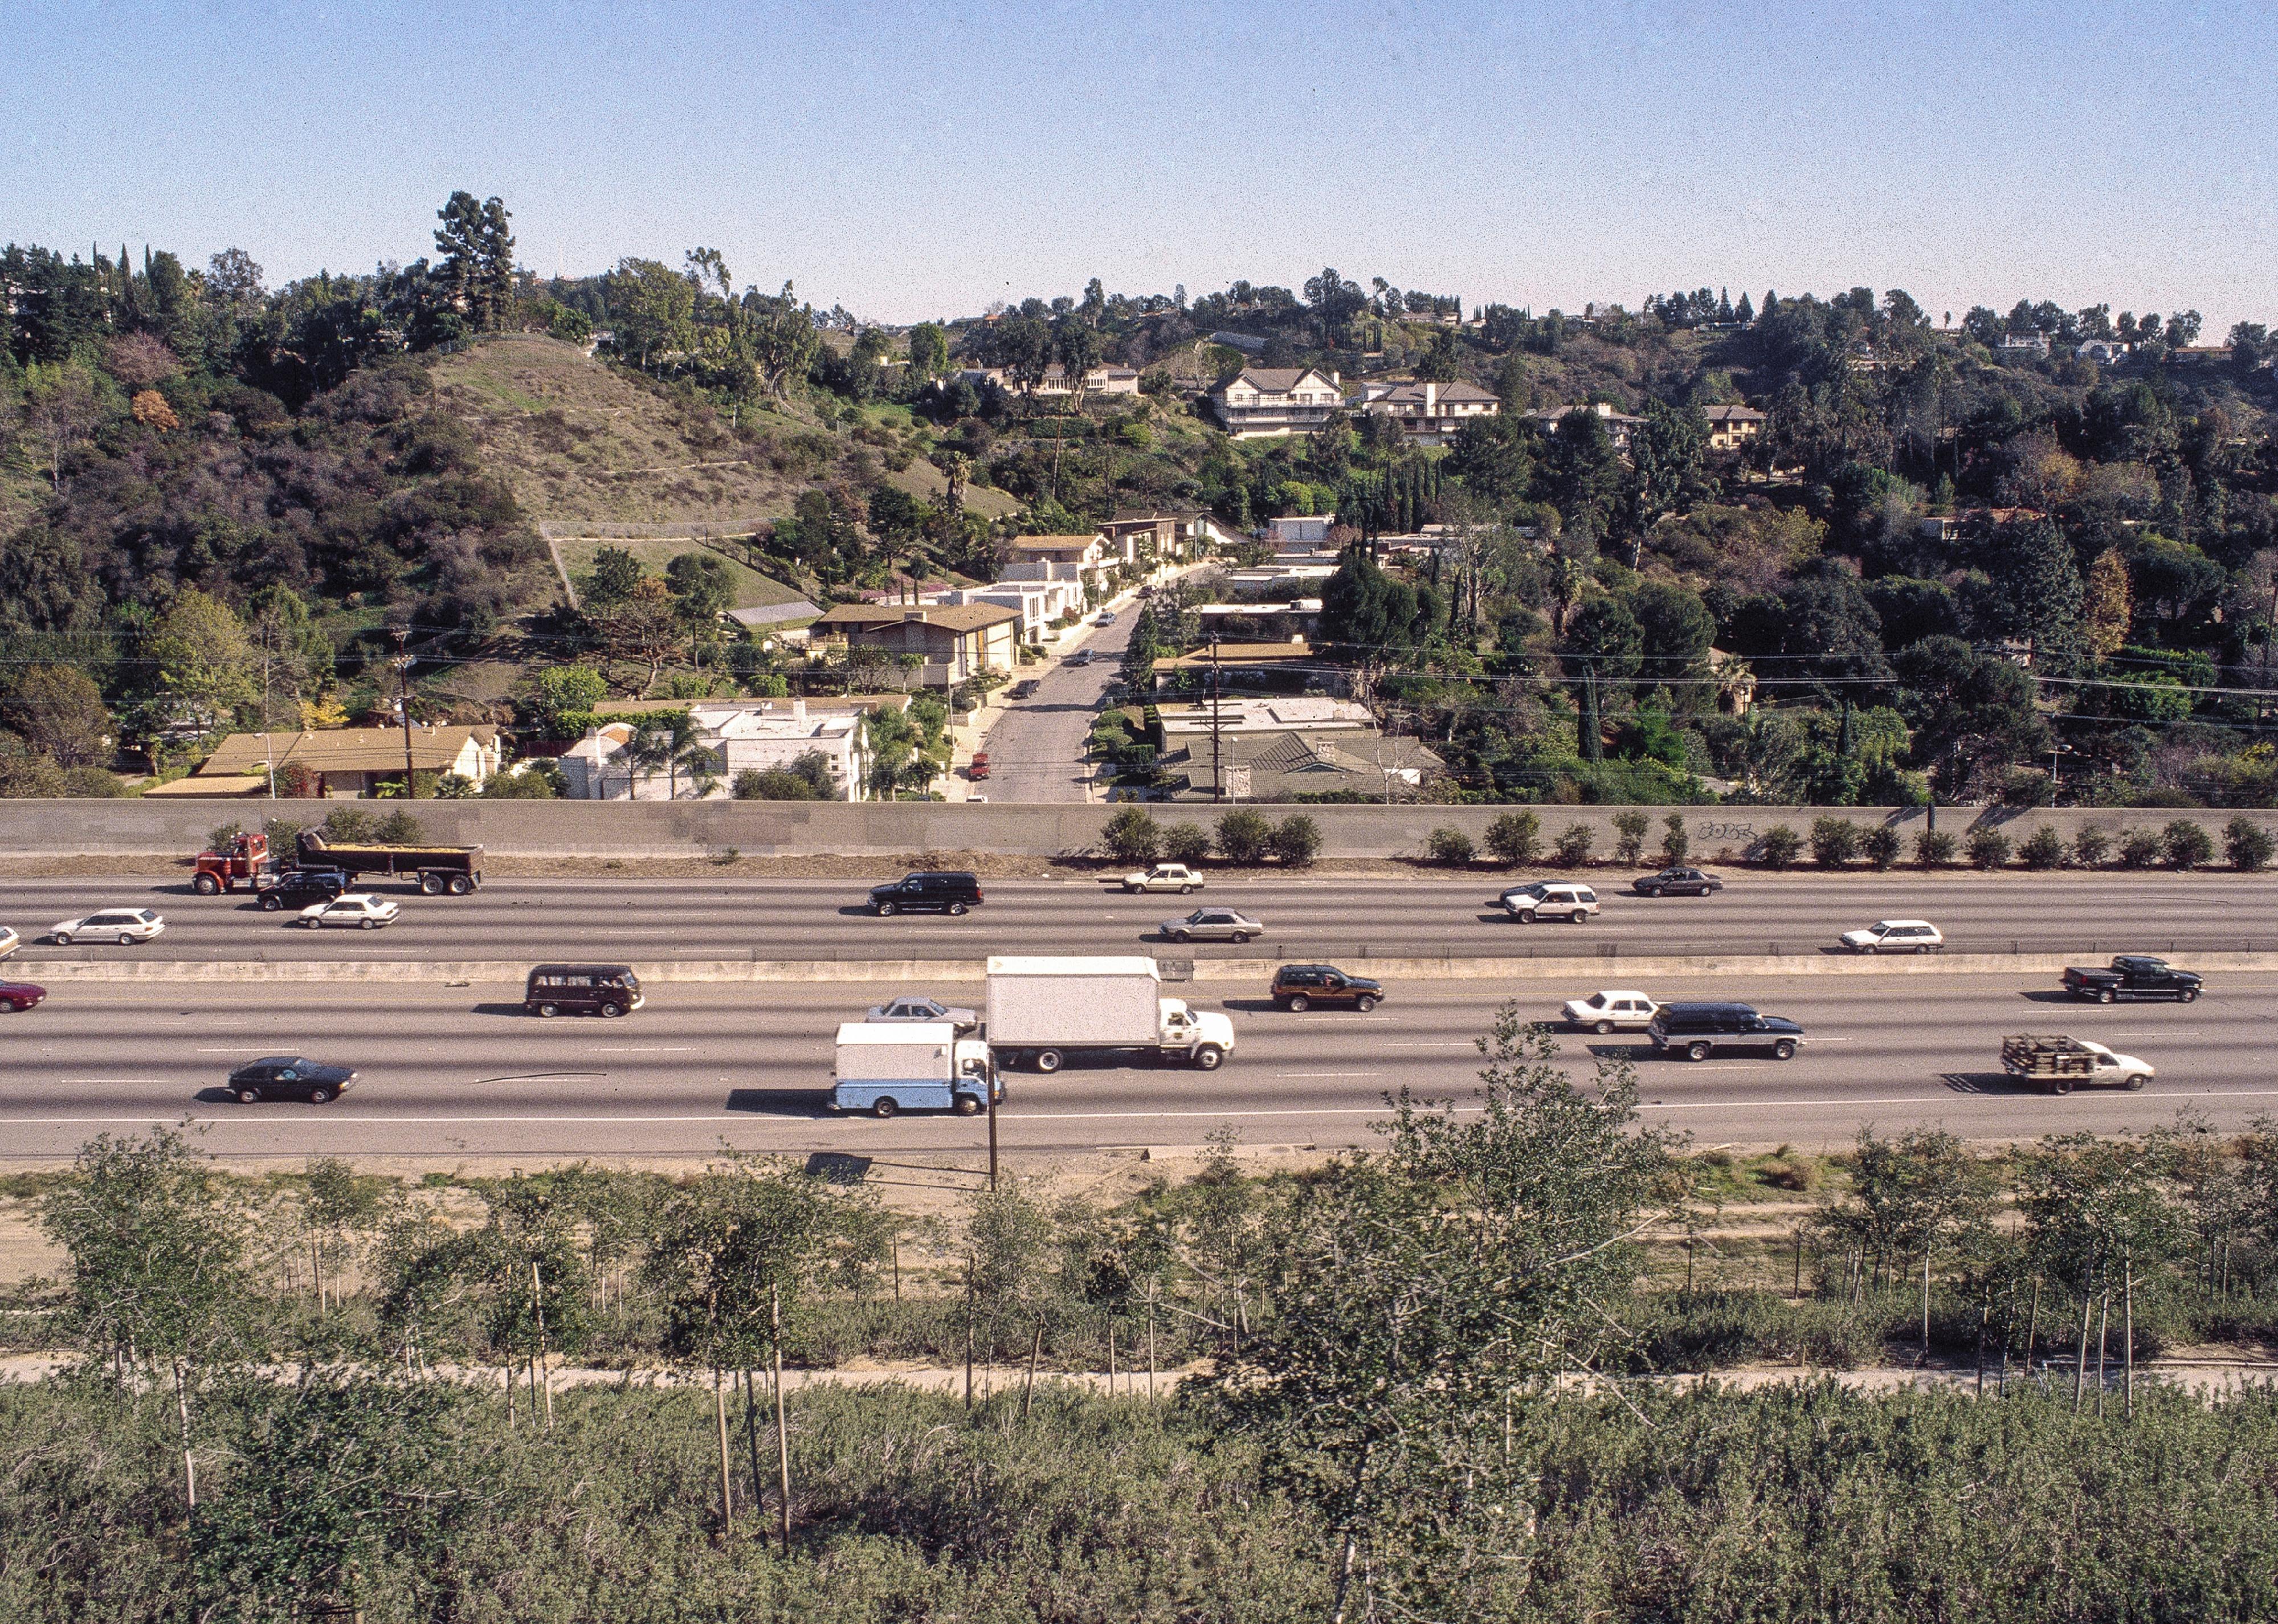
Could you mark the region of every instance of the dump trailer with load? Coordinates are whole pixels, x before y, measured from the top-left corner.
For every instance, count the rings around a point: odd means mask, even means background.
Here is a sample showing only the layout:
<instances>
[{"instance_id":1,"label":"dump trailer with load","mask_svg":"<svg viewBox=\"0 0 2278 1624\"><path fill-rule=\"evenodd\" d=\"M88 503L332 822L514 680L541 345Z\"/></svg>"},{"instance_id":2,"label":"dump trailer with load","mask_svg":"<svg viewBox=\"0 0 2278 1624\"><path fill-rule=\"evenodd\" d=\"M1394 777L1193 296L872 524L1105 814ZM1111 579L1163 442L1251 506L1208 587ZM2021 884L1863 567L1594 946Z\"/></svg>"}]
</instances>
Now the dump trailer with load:
<instances>
[{"instance_id":1,"label":"dump trailer with load","mask_svg":"<svg viewBox=\"0 0 2278 1624\"><path fill-rule=\"evenodd\" d=\"M2153 1067L2136 1057L2118 1053L2099 1044L2063 1035L2021 1035L2004 1038L2001 1051L2003 1069L2009 1076L2037 1084L2044 1092L2064 1094L2083 1084L2109 1084L2138 1091L2155 1074Z\"/></svg>"},{"instance_id":2,"label":"dump trailer with load","mask_svg":"<svg viewBox=\"0 0 2278 1624\"><path fill-rule=\"evenodd\" d=\"M988 1043L962 1036L950 1023L884 1023L860 1022L842 1023L837 1031L832 1107L840 1111L865 1111L884 1119L907 1109L953 1109L960 1115L975 1115L1003 1096Z\"/></svg>"},{"instance_id":3,"label":"dump trailer with load","mask_svg":"<svg viewBox=\"0 0 2278 1624\"><path fill-rule=\"evenodd\" d=\"M412 879L426 894L467 894L481 885L482 846L408 846L329 842L320 831L310 830L297 835L297 852L302 868L337 868L353 876L378 875Z\"/></svg>"},{"instance_id":4,"label":"dump trailer with load","mask_svg":"<svg viewBox=\"0 0 2278 1624\"><path fill-rule=\"evenodd\" d=\"M1235 1046L1232 1023L1223 1013L1192 1011L1182 999L1162 997L1159 969L1150 957L1027 957L993 956L988 960L985 1034L993 1050L1007 1064L1032 1063L1038 1071L1057 1072L1069 1054L1112 1051L1135 1052L1172 1058L1206 1070L1217 1069Z\"/></svg>"}]
</instances>

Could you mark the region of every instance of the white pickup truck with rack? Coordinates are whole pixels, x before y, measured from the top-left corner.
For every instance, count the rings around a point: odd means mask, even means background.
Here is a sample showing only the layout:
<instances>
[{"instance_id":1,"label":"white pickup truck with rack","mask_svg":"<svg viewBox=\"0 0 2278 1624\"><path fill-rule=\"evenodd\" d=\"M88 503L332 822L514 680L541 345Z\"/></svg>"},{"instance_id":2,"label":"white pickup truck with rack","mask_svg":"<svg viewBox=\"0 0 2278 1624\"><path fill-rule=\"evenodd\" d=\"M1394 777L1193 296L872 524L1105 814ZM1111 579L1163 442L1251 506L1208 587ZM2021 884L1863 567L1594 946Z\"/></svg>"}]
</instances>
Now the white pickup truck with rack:
<instances>
[{"instance_id":1,"label":"white pickup truck with rack","mask_svg":"<svg viewBox=\"0 0 2278 1624\"><path fill-rule=\"evenodd\" d=\"M2020 1035L2002 1039L2002 1068L2009 1076L2037 1084L2044 1092L2064 1094L2083 1084L2109 1084L2138 1091L2156 1074L2151 1064L2132 1056L2116 1053L2099 1044L2063 1035Z\"/></svg>"}]
</instances>

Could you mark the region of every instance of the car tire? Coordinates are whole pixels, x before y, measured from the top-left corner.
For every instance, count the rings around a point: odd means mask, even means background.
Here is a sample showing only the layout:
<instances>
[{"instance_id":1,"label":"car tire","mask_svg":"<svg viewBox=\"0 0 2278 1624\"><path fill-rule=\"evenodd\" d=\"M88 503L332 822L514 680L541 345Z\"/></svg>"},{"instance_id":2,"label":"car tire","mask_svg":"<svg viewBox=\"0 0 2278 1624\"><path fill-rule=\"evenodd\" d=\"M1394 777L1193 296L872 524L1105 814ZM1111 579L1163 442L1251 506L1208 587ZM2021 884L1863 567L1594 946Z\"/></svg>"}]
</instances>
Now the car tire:
<instances>
[{"instance_id":1,"label":"car tire","mask_svg":"<svg viewBox=\"0 0 2278 1624\"><path fill-rule=\"evenodd\" d=\"M2116 990L2109 988L2104 988L2098 991L2097 999L2099 1003L2111 1004L2116 1002Z\"/></svg>"},{"instance_id":2,"label":"car tire","mask_svg":"<svg viewBox=\"0 0 2278 1624\"><path fill-rule=\"evenodd\" d=\"M475 885L471 877L462 876L455 876L451 877L448 883L448 889L451 894L463 896L470 893Z\"/></svg>"},{"instance_id":3,"label":"car tire","mask_svg":"<svg viewBox=\"0 0 2278 1624\"><path fill-rule=\"evenodd\" d=\"M898 1102L891 1097L881 1097L874 1102L870 1109L873 1115L882 1120L890 1120L897 1115L898 1108Z\"/></svg>"},{"instance_id":4,"label":"car tire","mask_svg":"<svg viewBox=\"0 0 2278 1624\"><path fill-rule=\"evenodd\" d=\"M368 916L360 921L361 928L368 931L378 928L379 921L374 918Z\"/></svg>"},{"instance_id":5,"label":"car tire","mask_svg":"<svg viewBox=\"0 0 2278 1624\"><path fill-rule=\"evenodd\" d=\"M441 875L428 874L420 878L420 890L427 895L440 895L444 893L447 883Z\"/></svg>"},{"instance_id":6,"label":"car tire","mask_svg":"<svg viewBox=\"0 0 2278 1624\"><path fill-rule=\"evenodd\" d=\"M220 889L218 880L212 875L200 874L194 880L194 890L197 894L210 896L218 893Z\"/></svg>"},{"instance_id":7,"label":"car tire","mask_svg":"<svg viewBox=\"0 0 2278 1624\"><path fill-rule=\"evenodd\" d=\"M2199 995L2198 989L2183 989L2177 993L2179 1001L2186 1004L2194 1002Z\"/></svg>"},{"instance_id":8,"label":"car tire","mask_svg":"<svg viewBox=\"0 0 2278 1624\"><path fill-rule=\"evenodd\" d=\"M1861 956L1873 956L1877 953L1877 945L1869 943L1861 945L1854 950Z\"/></svg>"},{"instance_id":9,"label":"car tire","mask_svg":"<svg viewBox=\"0 0 2278 1624\"><path fill-rule=\"evenodd\" d=\"M979 1115L983 1107L982 1101L971 1094L959 1093L955 1098L953 1107L955 1113L959 1115L969 1116Z\"/></svg>"},{"instance_id":10,"label":"car tire","mask_svg":"<svg viewBox=\"0 0 2278 1624\"><path fill-rule=\"evenodd\" d=\"M1642 889L1641 894L1649 899L1658 899L1663 893L1660 887L1647 887Z\"/></svg>"},{"instance_id":11,"label":"car tire","mask_svg":"<svg viewBox=\"0 0 2278 1624\"><path fill-rule=\"evenodd\" d=\"M2071 1077L2064 1076L2057 1076L2050 1078L2047 1085L2050 1092L2059 1095L2068 1095L2072 1092L2074 1084Z\"/></svg>"},{"instance_id":12,"label":"car tire","mask_svg":"<svg viewBox=\"0 0 2278 1624\"><path fill-rule=\"evenodd\" d=\"M614 1019L622 1015L624 1012L623 1007L613 1001L606 1001L600 1005L598 1013L603 1019Z\"/></svg>"},{"instance_id":13,"label":"car tire","mask_svg":"<svg viewBox=\"0 0 2278 1624\"><path fill-rule=\"evenodd\" d=\"M2141 1074L2132 1075L2126 1079L2123 1085L2129 1092L2136 1092L2144 1089L2145 1079Z\"/></svg>"},{"instance_id":14,"label":"car tire","mask_svg":"<svg viewBox=\"0 0 2278 1624\"><path fill-rule=\"evenodd\" d=\"M1586 923L1589 916L1586 910L1577 909L1569 915L1569 922L1577 925Z\"/></svg>"},{"instance_id":15,"label":"car tire","mask_svg":"<svg viewBox=\"0 0 2278 1624\"><path fill-rule=\"evenodd\" d=\"M557 1005L551 1003L541 1003L536 1007L535 1013L539 1019L552 1019L557 1016L560 1012Z\"/></svg>"},{"instance_id":16,"label":"car tire","mask_svg":"<svg viewBox=\"0 0 2278 1624\"><path fill-rule=\"evenodd\" d=\"M1190 933L1184 931L1173 931L1171 934L1171 938L1173 942L1181 943L1186 943L1191 940Z\"/></svg>"},{"instance_id":17,"label":"car tire","mask_svg":"<svg viewBox=\"0 0 2278 1624\"><path fill-rule=\"evenodd\" d=\"M1687 1059L1693 1061L1704 1061L1708 1059L1712 1051L1709 1044L1703 1042L1694 1042L1687 1046L1686 1052Z\"/></svg>"},{"instance_id":18,"label":"car tire","mask_svg":"<svg viewBox=\"0 0 2278 1624\"><path fill-rule=\"evenodd\" d=\"M1037 1072L1048 1075L1059 1072L1063 1063L1062 1052L1048 1048L1036 1053L1034 1062Z\"/></svg>"},{"instance_id":19,"label":"car tire","mask_svg":"<svg viewBox=\"0 0 2278 1624\"><path fill-rule=\"evenodd\" d=\"M1377 1005L1378 1000L1371 995L1362 995L1356 1000L1356 1008L1357 1012L1365 1014L1371 1012Z\"/></svg>"},{"instance_id":20,"label":"car tire","mask_svg":"<svg viewBox=\"0 0 2278 1624\"><path fill-rule=\"evenodd\" d=\"M967 913L967 905L962 901L953 901L948 906L947 912L953 916L960 916Z\"/></svg>"},{"instance_id":21,"label":"car tire","mask_svg":"<svg viewBox=\"0 0 2278 1624\"><path fill-rule=\"evenodd\" d=\"M310 1088L307 1101L312 1105L320 1106L329 1103L333 1097L331 1090L320 1085Z\"/></svg>"},{"instance_id":22,"label":"car tire","mask_svg":"<svg viewBox=\"0 0 2278 1624\"><path fill-rule=\"evenodd\" d=\"M1310 1001L1308 998L1301 994L1288 996L1285 1000L1285 1007L1291 1013L1304 1013L1310 1008Z\"/></svg>"},{"instance_id":23,"label":"car tire","mask_svg":"<svg viewBox=\"0 0 2278 1624\"><path fill-rule=\"evenodd\" d=\"M1120 888L1127 895L1138 893L1143 889L1138 885L1126 884Z\"/></svg>"},{"instance_id":24,"label":"car tire","mask_svg":"<svg viewBox=\"0 0 2278 1624\"><path fill-rule=\"evenodd\" d=\"M1189 895L1194 888L1190 885L1182 885L1179 888L1179 892L1181 896Z\"/></svg>"},{"instance_id":25,"label":"car tire","mask_svg":"<svg viewBox=\"0 0 2278 1624\"><path fill-rule=\"evenodd\" d=\"M898 905L891 901L881 901L875 905L875 911L880 917L893 916L898 911Z\"/></svg>"},{"instance_id":26,"label":"car tire","mask_svg":"<svg viewBox=\"0 0 2278 1624\"><path fill-rule=\"evenodd\" d=\"M1250 939L1249 933L1238 931L1233 934L1232 940L1237 945L1246 945Z\"/></svg>"},{"instance_id":27,"label":"car tire","mask_svg":"<svg viewBox=\"0 0 2278 1624\"><path fill-rule=\"evenodd\" d=\"M12 1000L0 1000L0 1012L10 1013L20 1013L28 1006Z\"/></svg>"},{"instance_id":28,"label":"car tire","mask_svg":"<svg viewBox=\"0 0 2278 1624\"><path fill-rule=\"evenodd\" d=\"M1192 1064L1196 1069L1205 1071L1214 1071L1221 1065L1225 1057L1223 1051L1214 1045L1203 1045L1195 1050L1192 1056Z\"/></svg>"},{"instance_id":29,"label":"car tire","mask_svg":"<svg viewBox=\"0 0 2278 1624\"><path fill-rule=\"evenodd\" d=\"M1609 1020L1601 1019L1594 1023L1593 1030L1598 1036L1610 1035L1614 1030L1614 1023Z\"/></svg>"},{"instance_id":30,"label":"car tire","mask_svg":"<svg viewBox=\"0 0 2278 1624\"><path fill-rule=\"evenodd\" d=\"M277 912L281 911L283 905L281 899L265 896L260 900L259 905L263 911Z\"/></svg>"},{"instance_id":31,"label":"car tire","mask_svg":"<svg viewBox=\"0 0 2278 1624\"><path fill-rule=\"evenodd\" d=\"M1793 1059L1796 1052L1796 1045L1791 1040L1781 1040L1774 1045L1771 1052L1775 1059L1783 1061Z\"/></svg>"},{"instance_id":32,"label":"car tire","mask_svg":"<svg viewBox=\"0 0 2278 1624\"><path fill-rule=\"evenodd\" d=\"M70 932L59 931L52 933L52 940L57 946L69 946L73 939Z\"/></svg>"},{"instance_id":33,"label":"car tire","mask_svg":"<svg viewBox=\"0 0 2278 1624\"><path fill-rule=\"evenodd\" d=\"M235 1090L234 1097L238 1103L244 1105L251 1105L258 1102L261 1097L257 1089L248 1087Z\"/></svg>"},{"instance_id":34,"label":"car tire","mask_svg":"<svg viewBox=\"0 0 2278 1624\"><path fill-rule=\"evenodd\" d=\"M1518 922L1524 923L1532 923L1535 922L1536 916L1535 911L1531 908L1525 908L1518 911L1516 916Z\"/></svg>"}]
</instances>

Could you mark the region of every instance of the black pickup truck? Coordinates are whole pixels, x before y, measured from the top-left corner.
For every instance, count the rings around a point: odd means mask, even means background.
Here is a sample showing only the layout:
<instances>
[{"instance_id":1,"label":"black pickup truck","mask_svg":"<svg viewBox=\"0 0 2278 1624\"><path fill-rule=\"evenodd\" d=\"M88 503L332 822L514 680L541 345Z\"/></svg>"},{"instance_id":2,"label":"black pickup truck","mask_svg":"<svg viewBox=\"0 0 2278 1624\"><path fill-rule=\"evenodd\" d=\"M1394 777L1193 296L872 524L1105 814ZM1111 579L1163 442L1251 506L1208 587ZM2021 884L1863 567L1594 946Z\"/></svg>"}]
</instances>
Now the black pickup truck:
<instances>
[{"instance_id":1,"label":"black pickup truck","mask_svg":"<svg viewBox=\"0 0 2278 1624\"><path fill-rule=\"evenodd\" d=\"M2076 998L2110 1003L2122 997L2170 997L2187 1003L2197 1000L2202 989L2202 977L2197 974L2175 969L2161 959L2145 955L2125 954L2114 957L2108 968L2067 968L2062 974L2062 986Z\"/></svg>"}]
</instances>

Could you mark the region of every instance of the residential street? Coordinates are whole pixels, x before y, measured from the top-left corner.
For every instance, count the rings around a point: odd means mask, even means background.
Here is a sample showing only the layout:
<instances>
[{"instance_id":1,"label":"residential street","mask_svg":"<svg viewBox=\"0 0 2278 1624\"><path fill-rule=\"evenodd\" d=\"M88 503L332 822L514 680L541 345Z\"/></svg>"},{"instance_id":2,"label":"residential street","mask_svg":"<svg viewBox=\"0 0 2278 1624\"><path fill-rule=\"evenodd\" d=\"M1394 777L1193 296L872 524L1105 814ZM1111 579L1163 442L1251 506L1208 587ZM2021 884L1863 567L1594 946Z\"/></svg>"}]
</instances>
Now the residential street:
<instances>
[{"instance_id":1,"label":"residential street","mask_svg":"<svg viewBox=\"0 0 2278 1624\"><path fill-rule=\"evenodd\" d=\"M1089 796L1082 752L1103 691L1115 677L1137 611L1135 598L1119 606L1115 625L1094 630L1078 647L1093 651L1092 663L1080 666L1065 657L1016 675L1014 681L1034 679L1039 685L1034 696L1007 703L979 746L990 756L990 778L970 785L972 793L996 801L1030 803L1084 801Z\"/></svg>"}]
</instances>

